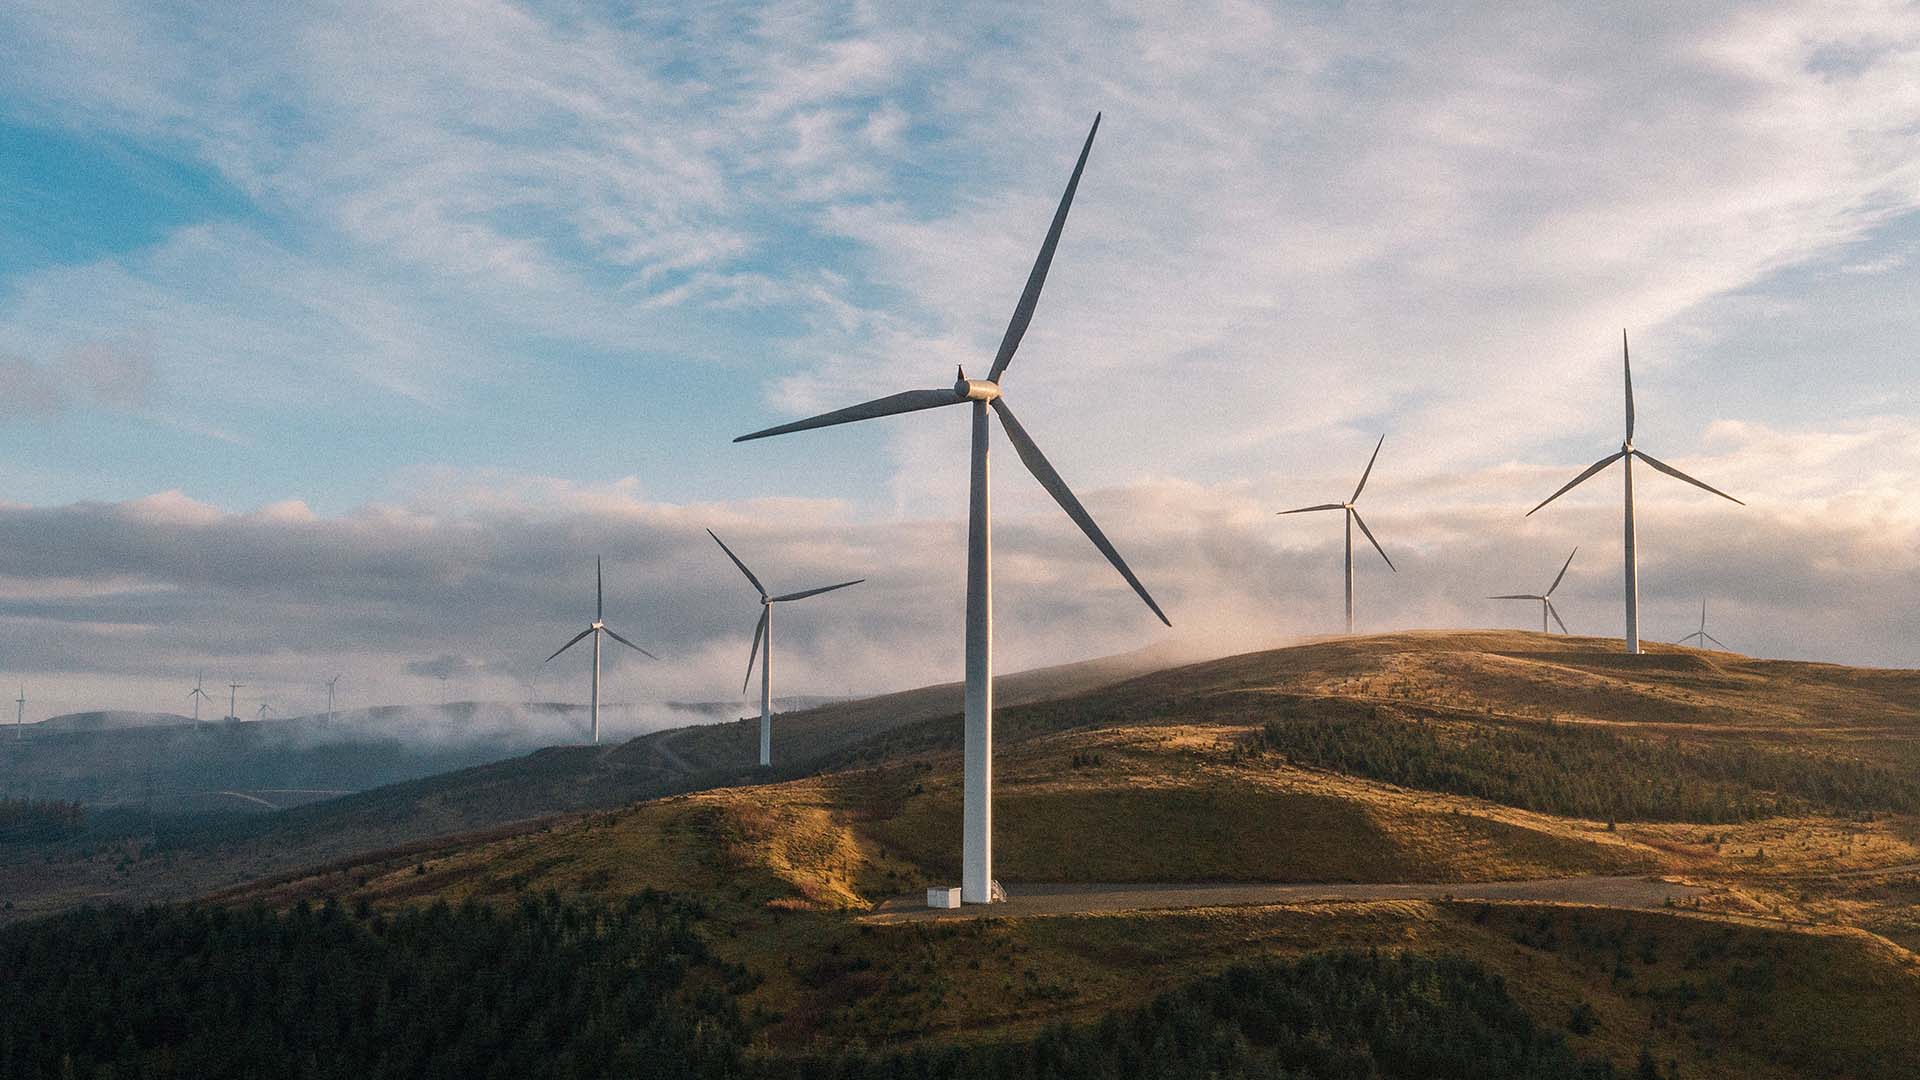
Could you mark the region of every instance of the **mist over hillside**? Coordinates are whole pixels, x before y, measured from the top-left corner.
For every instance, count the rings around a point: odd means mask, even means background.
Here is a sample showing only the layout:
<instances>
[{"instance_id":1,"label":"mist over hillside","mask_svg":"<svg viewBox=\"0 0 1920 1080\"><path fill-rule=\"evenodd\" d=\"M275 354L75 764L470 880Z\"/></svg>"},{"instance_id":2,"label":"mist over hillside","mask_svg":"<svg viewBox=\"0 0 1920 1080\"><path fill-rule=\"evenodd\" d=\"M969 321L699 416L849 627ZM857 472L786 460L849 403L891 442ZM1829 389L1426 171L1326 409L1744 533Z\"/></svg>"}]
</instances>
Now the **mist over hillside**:
<instances>
[{"instance_id":1,"label":"mist over hillside","mask_svg":"<svg viewBox=\"0 0 1920 1080\"><path fill-rule=\"evenodd\" d=\"M458 702L442 706L384 706L265 721L194 720L162 713L91 712L61 716L0 737L0 795L77 801L98 808L134 806L168 812L269 810L515 757L544 747L588 743L591 729L588 708L574 704ZM602 705L601 740L607 745L663 728L686 725L691 717L731 718L732 707L719 703L690 713L686 707Z\"/></svg>"}]
</instances>

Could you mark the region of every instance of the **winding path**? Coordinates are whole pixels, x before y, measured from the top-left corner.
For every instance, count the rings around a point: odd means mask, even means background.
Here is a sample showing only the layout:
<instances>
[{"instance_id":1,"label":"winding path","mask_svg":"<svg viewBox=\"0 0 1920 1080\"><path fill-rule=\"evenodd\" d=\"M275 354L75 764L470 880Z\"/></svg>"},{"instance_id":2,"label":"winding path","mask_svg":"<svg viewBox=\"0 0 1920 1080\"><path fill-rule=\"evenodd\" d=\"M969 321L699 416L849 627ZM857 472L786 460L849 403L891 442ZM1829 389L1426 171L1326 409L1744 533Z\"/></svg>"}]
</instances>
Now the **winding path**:
<instances>
[{"instance_id":1,"label":"winding path","mask_svg":"<svg viewBox=\"0 0 1920 1080\"><path fill-rule=\"evenodd\" d=\"M954 918L1051 916L1087 913L1245 905L1295 904L1328 901L1368 901L1414 899L1533 901L1641 909L1662 907L1668 902L1703 894L1705 889L1648 878L1593 876L1542 880L1469 883L1270 884L1019 884L1005 886L1007 901L991 905L970 905L957 909L930 909L922 897L905 897L885 902L866 918L880 922Z\"/></svg>"}]
</instances>

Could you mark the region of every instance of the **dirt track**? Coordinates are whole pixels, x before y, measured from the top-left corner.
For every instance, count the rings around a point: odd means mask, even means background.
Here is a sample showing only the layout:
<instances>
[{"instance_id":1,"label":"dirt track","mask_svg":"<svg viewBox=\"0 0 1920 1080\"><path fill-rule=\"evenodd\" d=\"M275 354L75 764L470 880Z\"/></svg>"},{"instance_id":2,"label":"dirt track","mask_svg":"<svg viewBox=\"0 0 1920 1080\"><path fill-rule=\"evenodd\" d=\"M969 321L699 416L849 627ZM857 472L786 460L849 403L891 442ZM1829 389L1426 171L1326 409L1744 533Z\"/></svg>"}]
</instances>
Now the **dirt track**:
<instances>
[{"instance_id":1,"label":"dirt track","mask_svg":"<svg viewBox=\"0 0 1920 1080\"><path fill-rule=\"evenodd\" d=\"M1538 901L1624 908L1659 908L1669 901L1699 895L1705 890L1646 877L1593 877L1476 883L1280 884L1018 884L1005 886L1007 902L941 910L927 908L922 896L900 898L883 903L869 919L885 921L981 917L1024 917L1174 908L1407 899Z\"/></svg>"}]
</instances>

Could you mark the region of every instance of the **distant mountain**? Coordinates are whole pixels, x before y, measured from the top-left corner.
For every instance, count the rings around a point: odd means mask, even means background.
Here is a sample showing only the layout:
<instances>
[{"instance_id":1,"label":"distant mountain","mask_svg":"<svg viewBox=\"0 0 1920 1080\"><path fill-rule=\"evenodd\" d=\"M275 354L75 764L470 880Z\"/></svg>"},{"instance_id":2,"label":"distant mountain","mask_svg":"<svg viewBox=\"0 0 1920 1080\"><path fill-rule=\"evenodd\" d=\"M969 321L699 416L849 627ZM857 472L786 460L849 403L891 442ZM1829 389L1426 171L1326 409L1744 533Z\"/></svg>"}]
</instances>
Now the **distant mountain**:
<instances>
[{"instance_id":1,"label":"distant mountain","mask_svg":"<svg viewBox=\"0 0 1920 1080\"><path fill-rule=\"evenodd\" d=\"M114 710L102 710L64 714L46 719L30 726L35 733L58 731L102 731L186 725L195 723L190 717L173 713Z\"/></svg>"}]
</instances>

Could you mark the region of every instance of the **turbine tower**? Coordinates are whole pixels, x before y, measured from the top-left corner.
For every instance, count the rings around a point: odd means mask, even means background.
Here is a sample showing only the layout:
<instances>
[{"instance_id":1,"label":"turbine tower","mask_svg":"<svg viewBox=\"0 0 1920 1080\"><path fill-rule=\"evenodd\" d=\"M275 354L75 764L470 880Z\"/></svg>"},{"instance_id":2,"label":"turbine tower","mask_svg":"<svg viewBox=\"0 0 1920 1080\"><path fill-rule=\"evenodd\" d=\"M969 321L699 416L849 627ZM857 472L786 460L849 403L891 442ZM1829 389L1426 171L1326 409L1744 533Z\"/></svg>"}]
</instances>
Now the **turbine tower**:
<instances>
[{"instance_id":1,"label":"turbine tower","mask_svg":"<svg viewBox=\"0 0 1920 1080\"><path fill-rule=\"evenodd\" d=\"M1353 564L1352 549L1353 526L1357 523L1363 533L1393 572L1397 570L1358 513L1355 504L1366 483L1384 440L1383 433L1352 496L1346 502L1335 504L1323 504L1279 512L1282 516L1290 514L1334 510L1344 510L1346 519L1344 572L1346 633L1351 636L1355 631Z\"/></svg>"},{"instance_id":2,"label":"turbine tower","mask_svg":"<svg viewBox=\"0 0 1920 1080\"><path fill-rule=\"evenodd\" d=\"M1732 650L1706 632L1706 602L1703 597L1701 608L1701 616L1699 630L1682 638L1678 643L1683 645L1697 639L1701 642L1700 647L1704 649L1709 641L1723 651L1732 652Z\"/></svg>"},{"instance_id":3,"label":"turbine tower","mask_svg":"<svg viewBox=\"0 0 1920 1080\"><path fill-rule=\"evenodd\" d=\"M759 594L763 610L754 632L753 644L742 689L743 694L751 677L756 656L761 659L761 708L759 750L759 765L771 765L771 659L773 648L772 623L774 604L796 600L862 583L861 579L771 597L759 580L731 550L709 529L709 534L747 578ZM766 651L761 655L759 648L763 634L766 641Z\"/></svg>"},{"instance_id":4,"label":"turbine tower","mask_svg":"<svg viewBox=\"0 0 1920 1080\"><path fill-rule=\"evenodd\" d=\"M328 695L327 718L329 725L334 721L335 685L342 674L338 674L325 680Z\"/></svg>"},{"instance_id":5,"label":"turbine tower","mask_svg":"<svg viewBox=\"0 0 1920 1080\"><path fill-rule=\"evenodd\" d=\"M1164 623L1171 623L1012 413L999 383L1029 326L1100 121L1097 114L986 379L970 380L961 372L951 388L908 391L738 437L738 441L963 403L970 405L971 427L967 592L965 624L966 691L964 711L962 901L986 904L994 899L995 886L991 874L992 624L988 409L997 414L1006 435L1024 465Z\"/></svg>"},{"instance_id":6,"label":"turbine tower","mask_svg":"<svg viewBox=\"0 0 1920 1080\"><path fill-rule=\"evenodd\" d=\"M1634 447L1633 440L1635 415L1626 330L1622 334L1625 413L1625 436L1620 450L1598 461L1528 512L1529 516L1557 498L1618 460L1624 464L1624 569L1625 647L1628 654L1638 654L1640 650L1638 615L1638 587L1636 553L1636 530L1634 514L1633 461L1636 457L1655 469L1740 505L1746 505L1739 500L1666 464Z\"/></svg>"},{"instance_id":7,"label":"turbine tower","mask_svg":"<svg viewBox=\"0 0 1920 1080\"><path fill-rule=\"evenodd\" d=\"M233 682L229 684L230 690L230 703L227 720L233 721L237 721L237 689L242 688L247 684L241 684L237 682Z\"/></svg>"},{"instance_id":8,"label":"turbine tower","mask_svg":"<svg viewBox=\"0 0 1920 1080\"><path fill-rule=\"evenodd\" d=\"M19 696L16 700L17 707L16 724L16 741L23 739L24 706L26 702L24 694L24 685L22 684L19 692Z\"/></svg>"},{"instance_id":9,"label":"turbine tower","mask_svg":"<svg viewBox=\"0 0 1920 1080\"><path fill-rule=\"evenodd\" d=\"M658 660L658 657L628 640L606 626L604 621L603 584L600 559L596 556L596 615L588 627L569 641L543 662L549 662L589 635L593 636L592 692L591 703L592 741L597 745L600 735L601 634L605 634L620 643L652 659Z\"/></svg>"},{"instance_id":10,"label":"turbine tower","mask_svg":"<svg viewBox=\"0 0 1920 1080\"><path fill-rule=\"evenodd\" d=\"M202 687L204 677L202 673L196 677L196 685L190 692L189 696L193 703L193 720L197 725L200 720L199 713L202 699L212 700Z\"/></svg>"},{"instance_id":11,"label":"turbine tower","mask_svg":"<svg viewBox=\"0 0 1920 1080\"><path fill-rule=\"evenodd\" d=\"M1514 600L1536 600L1541 603L1542 625L1543 634L1550 633L1547 621L1549 614L1565 634L1571 634L1553 606L1550 598L1564 577L1578 550L1576 546L1570 554L1558 575L1544 594L1508 594L1490 597L1491 599Z\"/></svg>"}]
</instances>

